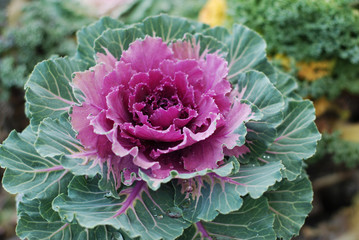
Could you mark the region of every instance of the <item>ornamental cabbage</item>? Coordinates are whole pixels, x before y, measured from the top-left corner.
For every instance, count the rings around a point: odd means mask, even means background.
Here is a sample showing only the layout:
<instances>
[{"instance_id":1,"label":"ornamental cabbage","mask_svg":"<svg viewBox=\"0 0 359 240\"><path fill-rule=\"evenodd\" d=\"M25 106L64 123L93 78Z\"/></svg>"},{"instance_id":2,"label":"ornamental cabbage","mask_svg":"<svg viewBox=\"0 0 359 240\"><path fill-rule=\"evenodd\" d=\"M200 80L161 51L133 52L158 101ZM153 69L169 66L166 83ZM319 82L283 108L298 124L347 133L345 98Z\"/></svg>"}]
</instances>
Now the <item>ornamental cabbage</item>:
<instances>
[{"instance_id":1,"label":"ornamental cabbage","mask_svg":"<svg viewBox=\"0 0 359 240\"><path fill-rule=\"evenodd\" d=\"M17 234L22 238L35 239L270 239L282 238L288 239L297 234L311 208L312 194L310 183L303 169L303 160L313 155L320 136L314 123L314 109L310 101L304 101L295 93L296 85L293 79L275 69L268 63L265 52L265 43L258 34L241 25L234 25L231 33L222 27L210 28L206 25L164 15L146 18L143 22L128 26L110 18L104 18L78 32L78 48L75 56L44 61L36 66L26 85L26 112L31 124L22 133L12 132L0 148L0 165L6 168L2 185L8 192L19 194Z\"/></svg>"},{"instance_id":2,"label":"ornamental cabbage","mask_svg":"<svg viewBox=\"0 0 359 240\"><path fill-rule=\"evenodd\" d=\"M163 179L169 177L172 170L181 173L190 173L207 169L217 169L224 157L224 152L228 156L237 156L248 149L243 145L245 132L244 122L256 117L252 106L247 102L242 104L238 91L231 92L231 85L227 79L228 71L227 62L217 54L207 54L205 50L200 56L200 43L194 46L187 40L175 42L169 46L160 39L146 36L144 40L135 40L118 60L107 50L107 54L97 53L97 64L88 71L76 73L72 84L84 93L85 101L79 106L74 106L71 116L71 124L78 133L77 137L86 149L81 154L92 158L100 164L107 163L108 167L114 172L117 182L121 182L121 172L125 184L131 185L135 179L140 180L137 176L140 171L155 179Z\"/></svg>"}]
</instances>

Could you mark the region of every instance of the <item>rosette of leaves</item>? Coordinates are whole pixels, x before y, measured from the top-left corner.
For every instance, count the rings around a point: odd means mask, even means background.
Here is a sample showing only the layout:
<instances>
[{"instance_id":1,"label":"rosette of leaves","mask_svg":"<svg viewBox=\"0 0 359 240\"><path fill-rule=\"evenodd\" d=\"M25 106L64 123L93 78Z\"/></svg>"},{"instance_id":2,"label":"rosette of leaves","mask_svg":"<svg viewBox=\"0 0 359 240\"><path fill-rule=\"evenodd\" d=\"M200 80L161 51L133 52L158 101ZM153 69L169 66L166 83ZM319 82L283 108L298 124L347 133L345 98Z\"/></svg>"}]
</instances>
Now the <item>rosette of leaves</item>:
<instances>
[{"instance_id":1,"label":"rosette of leaves","mask_svg":"<svg viewBox=\"0 0 359 240\"><path fill-rule=\"evenodd\" d=\"M12 132L0 147L0 165L6 169L3 180L4 189L19 196L17 233L21 238L34 239L272 239L280 238L288 239L297 234L311 208L312 194L311 184L303 169L303 160L313 155L320 135L313 121L315 117L312 103L297 96L295 80L276 70L267 62L264 40L252 30L240 25L234 25L231 34L223 27L213 27L161 14L130 26L109 18L104 18L78 32L78 48L75 56L44 61L36 66L26 85L26 112L31 124L21 133Z\"/></svg>"}]
</instances>

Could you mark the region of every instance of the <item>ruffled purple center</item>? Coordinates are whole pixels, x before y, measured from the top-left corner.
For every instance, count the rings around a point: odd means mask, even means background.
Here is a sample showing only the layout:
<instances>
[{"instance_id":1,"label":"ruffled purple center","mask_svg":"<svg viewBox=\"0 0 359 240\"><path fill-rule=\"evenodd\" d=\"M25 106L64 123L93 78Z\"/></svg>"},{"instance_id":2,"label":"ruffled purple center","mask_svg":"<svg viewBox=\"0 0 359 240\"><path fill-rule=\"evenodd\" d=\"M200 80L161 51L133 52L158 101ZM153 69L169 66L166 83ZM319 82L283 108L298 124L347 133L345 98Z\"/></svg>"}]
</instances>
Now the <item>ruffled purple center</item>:
<instances>
[{"instance_id":1,"label":"ruffled purple center","mask_svg":"<svg viewBox=\"0 0 359 240\"><path fill-rule=\"evenodd\" d=\"M189 42L177 42L168 46L159 38L147 37L143 40L137 40L130 45L129 49L123 52L120 60L115 59L110 53L98 55L97 65L87 71L76 73L73 84L85 94L85 100L81 106L74 106L71 116L74 129L78 131L78 138L86 149L100 164L108 162L111 169L118 173L122 173L121 181L130 184L139 177L134 177L139 169L154 178L166 178L172 169L180 173L187 173L207 169L213 169L218 167L218 163L224 158L224 151L228 154L234 153L238 136L234 131L245 120L243 116L249 115L250 109L247 105L241 104L238 99L230 97L231 85L226 79L228 73L227 62L216 54L209 54L199 57L198 46L193 47Z\"/></svg>"}]
</instances>

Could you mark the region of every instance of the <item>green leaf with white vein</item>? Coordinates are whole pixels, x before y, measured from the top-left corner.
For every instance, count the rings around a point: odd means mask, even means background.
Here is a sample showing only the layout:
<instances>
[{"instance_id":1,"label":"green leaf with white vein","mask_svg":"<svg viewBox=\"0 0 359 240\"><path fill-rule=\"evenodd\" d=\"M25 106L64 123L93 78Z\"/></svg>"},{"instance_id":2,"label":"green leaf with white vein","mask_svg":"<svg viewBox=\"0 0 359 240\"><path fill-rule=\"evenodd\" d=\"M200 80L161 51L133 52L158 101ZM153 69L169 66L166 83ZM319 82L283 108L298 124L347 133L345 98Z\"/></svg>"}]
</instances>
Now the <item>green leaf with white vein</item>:
<instances>
[{"instance_id":1,"label":"green leaf with white vein","mask_svg":"<svg viewBox=\"0 0 359 240\"><path fill-rule=\"evenodd\" d=\"M77 52L75 58L80 59L86 63L88 68L95 64L95 57L94 42L102 33L108 29L122 28L125 25L117 20L108 17L104 17L95 23L91 25L84 28L77 32L78 46Z\"/></svg>"},{"instance_id":2,"label":"green leaf with white vein","mask_svg":"<svg viewBox=\"0 0 359 240\"><path fill-rule=\"evenodd\" d=\"M72 128L71 124L68 119L69 117L67 113L66 113L58 119L54 119L48 118L44 119L40 124L38 131L38 136L36 141L35 146L37 150L42 156L49 157L66 154L73 154L80 151L82 147L81 143L76 139L76 132Z\"/></svg>"},{"instance_id":3,"label":"green leaf with white vein","mask_svg":"<svg viewBox=\"0 0 359 240\"><path fill-rule=\"evenodd\" d=\"M44 61L36 65L25 86L26 91L25 96L27 102L26 106L28 115L31 121L32 126L36 129L41 121L46 118L49 117L53 119L59 118L62 114L69 111L71 105L77 102L75 98L71 84L72 80L72 73L85 70L86 65L82 62L78 60L71 60L68 58L59 58L57 59Z\"/></svg>"},{"instance_id":4,"label":"green leaf with white vein","mask_svg":"<svg viewBox=\"0 0 359 240\"><path fill-rule=\"evenodd\" d=\"M202 34L213 37L219 41L221 42L225 42L231 37L230 34L226 28L219 26L217 26L217 27L205 29Z\"/></svg>"},{"instance_id":5,"label":"green leaf with white vein","mask_svg":"<svg viewBox=\"0 0 359 240\"><path fill-rule=\"evenodd\" d=\"M210 36L208 36L198 33L194 35L190 34L186 34L184 39L180 40L182 41L184 40L192 43L192 46L195 50L196 46L200 46L199 51L199 55L211 53L215 53L224 58L227 54L228 50L226 45L225 44Z\"/></svg>"},{"instance_id":6,"label":"green leaf with white vein","mask_svg":"<svg viewBox=\"0 0 359 240\"><path fill-rule=\"evenodd\" d=\"M98 178L91 179L83 177L75 177L69 186L69 190L68 195L63 194L57 197L53 202L53 209L58 212L63 220L69 222L78 222L82 227L92 228L101 225L110 225L124 232L131 238L141 237L141 239L173 239L181 235L183 231L189 224L182 217L173 204L173 190L171 186L163 186L155 192L148 189L145 182L138 182L132 187L122 189L117 199L109 196L109 192L100 190L98 186Z\"/></svg>"},{"instance_id":7,"label":"green leaf with white vein","mask_svg":"<svg viewBox=\"0 0 359 240\"><path fill-rule=\"evenodd\" d=\"M57 156L57 159L60 159L59 164L64 168L71 171L72 174L77 175L86 175L92 177L99 173L101 173L101 169L99 165L93 165L93 162L80 158L75 158L76 154L81 152L83 148L79 141L76 138L76 132L72 128L71 124L68 119L68 114L66 113L58 119L47 118L42 121L39 126L38 135L36 140L35 145L37 151L41 156L48 157L52 157Z\"/></svg>"},{"instance_id":8,"label":"green leaf with white vein","mask_svg":"<svg viewBox=\"0 0 359 240\"><path fill-rule=\"evenodd\" d=\"M228 65L229 69L228 80L236 84L237 79L240 74L250 70L256 70L264 73L270 80L274 85L276 82L276 74L274 69L268 61L266 55L266 44L263 38L253 31L248 28L244 26L235 24L232 31L231 37L225 39L229 49L229 53L227 57Z\"/></svg>"},{"instance_id":9,"label":"green leaf with white vein","mask_svg":"<svg viewBox=\"0 0 359 240\"><path fill-rule=\"evenodd\" d=\"M94 177L96 175L102 173L101 168L99 165L95 165L94 166L93 161L87 161L81 158L76 158L69 156L62 156L60 159L61 164L65 169L69 170L72 174L77 175L85 175L90 177Z\"/></svg>"},{"instance_id":10,"label":"green leaf with white vein","mask_svg":"<svg viewBox=\"0 0 359 240\"><path fill-rule=\"evenodd\" d=\"M29 199L38 198L52 198L67 190L67 186L73 175L62 167L58 158L56 157L43 157L39 155L34 146L34 143L36 136L29 126L21 133L11 132L8 138L0 148L0 165L7 168L3 178L3 185L5 189L11 193L20 193L25 194Z\"/></svg>"},{"instance_id":11,"label":"green leaf with white vein","mask_svg":"<svg viewBox=\"0 0 359 240\"><path fill-rule=\"evenodd\" d=\"M281 71L277 69L276 68L277 76L277 80L276 87L283 95L289 97L287 98L292 98L296 100L301 100L301 97L296 95L297 94L293 91L297 90L298 86L297 82L296 81L292 76Z\"/></svg>"},{"instance_id":12,"label":"green leaf with white vein","mask_svg":"<svg viewBox=\"0 0 359 240\"><path fill-rule=\"evenodd\" d=\"M220 213L226 214L240 209L242 202L241 196L244 196L248 194L253 198L258 198L271 186L281 179L281 171L282 165L278 162L264 165L265 166L241 166L238 173L235 174L228 177L224 176L220 176L212 173L202 177L197 177L193 179L181 180L174 184L176 190L175 201L176 205L181 208L185 219L191 222L196 222L200 220L211 221Z\"/></svg>"},{"instance_id":13,"label":"green leaf with white vein","mask_svg":"<svg viewBox=\"0 0 359 240\"><path fill-rule=\"evenodd\" d=\"M287 180L282 181L275 186L276 191L271 191L266 193L265 195L268 199L269 204L269 208L275 215L274 229L278 238L289 239L298 234L300 229L304 223L305 219L309 213L311 211L312 207L311 203L313 198L313 194L310 182L307 175L303 172L296 180L291 182Z\"/></svg>"},{"instance_id":14,"label":"green leaf with white vein","mask_svg":"<svg viewBox=\"0 0 359 240\"><path fill-rule=\"evenodd\" d=\"M120 59L123 51L128 49L129 45L137 39L140 38L144 38L145 36L141 31L141 30L135 27L131 27L133 28L115 29L110 29L106 31L99 37L95 40L95 51L105 53L104 47L105 48L115 57L115 58Z\"/></svg>"},{"instance_id":15,"label":"green leaf with white vein","mask_svg":"<svg viewBox=\"0 0 359 240\"><path fill-rule=\"evenodd\" d=\"M243 206L238 211L232 212L226 215L220 215L211 222L206 222L202 221L196 224L194 224L189 228L185 230L184 235L177 239L182 240L191 239L195 240L206 239L237 239L250 240L248 239L257 240L271 240L275 239L275 233L273 230L274 215L268 210L268 203L265 197L254 200L247 196L244 199Z\"/></svg>"},{"instance_id":16,"label":"green leaf with white vein","mask_svg":"<svg viewBox=\"0 0 359 240\"><path fill-rule=\"evenodd\" d=\"M187 33L195 33L196 26L191 24L189 21L184 18L177 18L171 17L167 15L158 15L160 16L150 17L145 19L142 23L135 25L136 27L140 28L145 35L156 37L161 37L163 41L168 43L176 39L181 39Z\"/></svg>"},{"instance_id":17,"label":"green leaf with white vein","mask_svg":"<svg viewBox=\"0 0 359 240\"><path fill-rule=\"evenodd\" d=\"M284 112L284 121L278 126L277 131L278 134L276 139L263 156L264 160L271 161L280 161L284 164L285 168L283 171L283 176L293 181L301 172L303 159L307 159L315 153L317 142L321 137L314 122L315 117L313 104L308 100L306 101L289 101Z\"/></svg>"},{"instance_id":18,"label":"green leaf with white vein","mask_svg":"<svg viewBox=\"0 0 359 240\"><path fill-rule=\"evenodd\" d=\"M246 155L245 159L240 158L241 161L248 159L248 155L258 157L266 151L268 147L275 139L277 135L276 132L276 128L281 122L283 118L282 109L283 111L285 105L283 96L274 86L264 74L256 71L249 71L238 76L238 82L237 86L240 99L246 99L258 108L263 115L263 119L256 121L249 121L246 125L248 132L246 136L247 143L246 146L251 150L249 154Z\"/></svg>"},{"instance_id":19,"label":"green leaf with white vein","mask_svg":"<svg viewBox=\"0 0 359 240\"><path fill-rule=\"evenodd\" d=\"M113 234L109 230L107 226L100 226L93 229L87 229L80 226L76 224L70 224L59 221L61 220L56 220L49 222L41 216L39 212L40 203L37 199L31 200L27 200L23 199L18 206L18 213L19 217L16 229L17 234L19 237L34 240L40 240L44 239L51 240L64 240L62 239L71 240L108 240L113 239Z\"/></svg>"},{"instance_id":20,"label":"green leaf with white vein","mask_svg":"<svg viewBox=\"0 0 359 240\"><path fill-rule=\"evenodd\" d=\"M47 199L39 199L39 203L38 210L42 218L44 218L46 221L51 222L61 221L59 214L52 209L52 198L51 200Z\"/></svg>"}]
</instances>

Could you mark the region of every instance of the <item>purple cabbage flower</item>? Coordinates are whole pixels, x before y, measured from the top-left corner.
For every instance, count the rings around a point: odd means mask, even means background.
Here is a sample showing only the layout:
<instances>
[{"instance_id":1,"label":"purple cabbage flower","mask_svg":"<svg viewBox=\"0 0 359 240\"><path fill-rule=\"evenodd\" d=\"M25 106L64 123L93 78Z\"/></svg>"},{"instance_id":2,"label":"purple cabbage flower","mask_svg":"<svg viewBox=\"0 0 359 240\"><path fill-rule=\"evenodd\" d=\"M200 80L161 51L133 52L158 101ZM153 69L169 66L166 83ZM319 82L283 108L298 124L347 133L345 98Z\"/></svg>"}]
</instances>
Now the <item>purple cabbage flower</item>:
<instances>
[{"instance_id":1,"label":"purple cabbage flower","mask_svg":"<svg viewBox=\"0 0 359 240\"><path fill-rule=\"evenodd\" d=\"M144 39L133 42L120 58L116 59L106 49L106 54L98 53L96 65L86 72L77 72L73 84L85 94L85 101L79 106L74 106L71 116L72 127L79 133L77 137L85 148L85 155L100 164L107 162L110 169L117 177L118 185L121 181L121 174L125 184L131 185L135 179L139 180L138 171L141 170L152 178L164 179L174 170L180 173L190 173L207 169L216 169L222 164L225 156L238 156L248 150L246 146L238 147L237 143L242 136L234 131L254 116L249 104L241 103L241 97L237 90L233 90L227 78L228 70L227 62L219 54L199 53L199 46L186 41L178 41L168 46L159 38L148 36Z\"/></svg>"}]
</instances>

